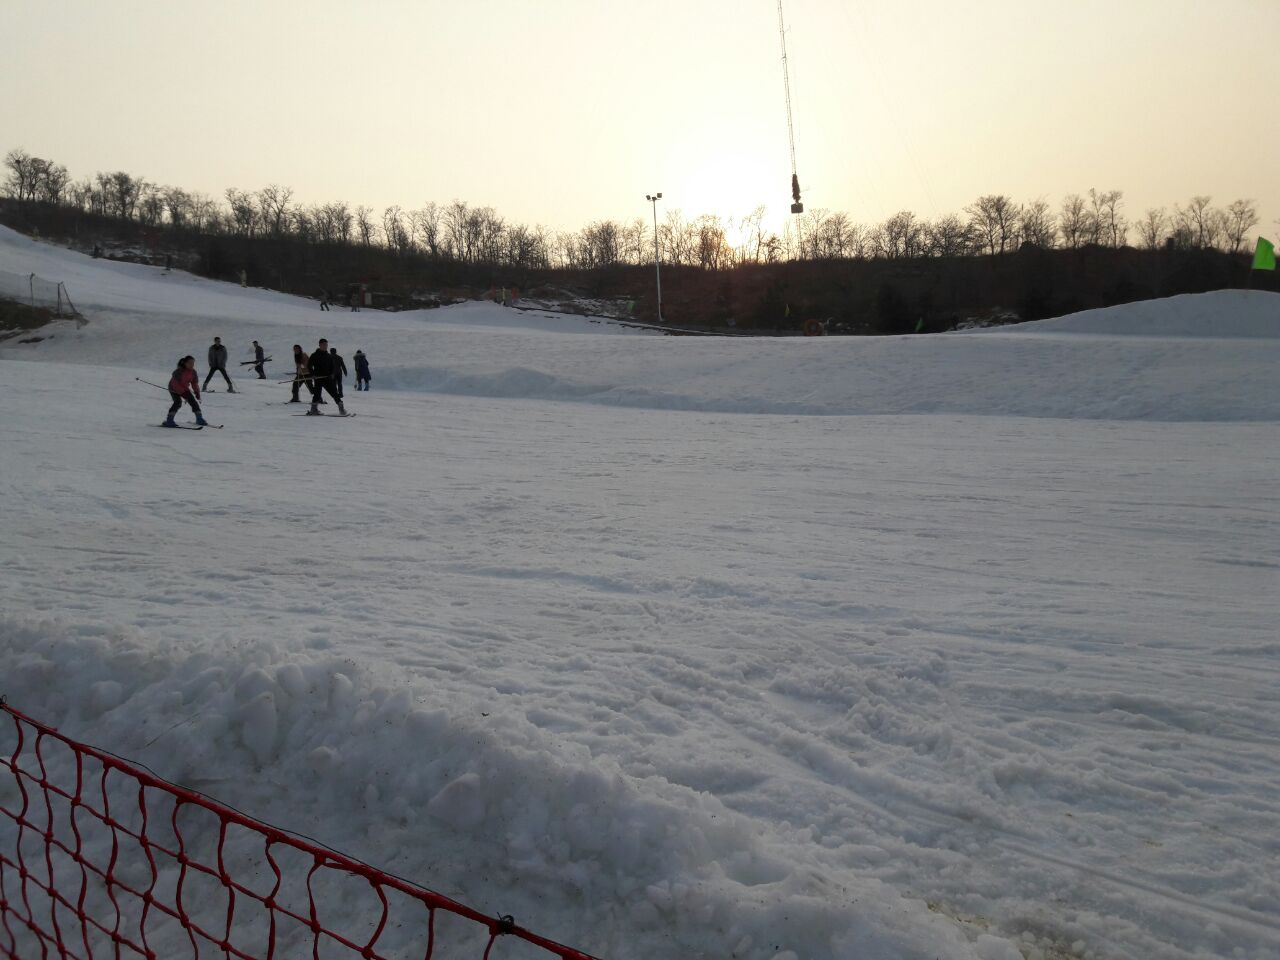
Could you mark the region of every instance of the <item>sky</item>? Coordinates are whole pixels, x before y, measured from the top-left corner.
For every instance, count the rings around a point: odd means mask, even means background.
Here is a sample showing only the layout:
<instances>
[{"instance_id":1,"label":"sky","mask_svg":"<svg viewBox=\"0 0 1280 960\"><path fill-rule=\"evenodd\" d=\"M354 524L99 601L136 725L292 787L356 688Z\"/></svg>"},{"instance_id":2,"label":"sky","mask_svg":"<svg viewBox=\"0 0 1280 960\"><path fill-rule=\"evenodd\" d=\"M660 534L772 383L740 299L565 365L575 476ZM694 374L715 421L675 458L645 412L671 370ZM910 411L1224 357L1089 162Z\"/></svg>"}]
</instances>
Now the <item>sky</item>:
<instances>
[{"instance_id":1,"label":"sky","mask_svg":"<svg viewBox=\"0 0 1280 960\"><path fill-rule=\"evenodd\" d=\"M660 208L737 217L764 203L778 225L790 204L790 170L776 0L254 0L0 0L0 153L17 146L65 164L75 178L115 169L219 197L229 187L252 190L274 183L291 186L298 201L413 207L456 199L492 207L511 220L566 230L594 220L651 216L645 194L663 191ZM987 192L1058 203L1068 193L1121 188L1130 218L1207 193L1221 206L1241 197L1259 202L1263 234L1276 232L1280 122L1276 122L1278 0L1081 0L1053 4L1021 0L784 0L799 175L806 207L839 210L870 224L905 208L929 219L957 211Z\"/></svg>"}]
</instances>

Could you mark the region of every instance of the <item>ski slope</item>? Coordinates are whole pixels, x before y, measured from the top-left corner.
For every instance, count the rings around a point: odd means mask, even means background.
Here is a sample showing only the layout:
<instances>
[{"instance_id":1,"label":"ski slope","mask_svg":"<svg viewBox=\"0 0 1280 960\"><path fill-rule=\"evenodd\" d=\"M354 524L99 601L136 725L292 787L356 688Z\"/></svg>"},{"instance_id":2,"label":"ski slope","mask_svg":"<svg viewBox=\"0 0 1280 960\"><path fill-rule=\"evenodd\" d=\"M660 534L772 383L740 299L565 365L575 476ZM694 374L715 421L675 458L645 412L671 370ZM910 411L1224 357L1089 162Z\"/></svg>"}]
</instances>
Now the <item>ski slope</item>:
<instances>
[{"instance_id":1,"label":"ski slope","mask_svg":"<svg viewBox=\"0 0 1280 960\"><path fill-rule=\"evenodd\" d=\"M0 690L19 708L180 782L602 957L1011 960L1273 958L1280 953L1280 385L1280 296L1231 292L1121 307L1008 329L916 338L753 340L665 338L582 318L472 304L415 313L320 312L314 302L134 265L95 261L0 229L0 273L63 280L90 323L55 325L41 343L0 342ZM241 377L239 395L209 395L205 414L224 431L159 431L168 396L134 380L164 381L179 355L203 356L215 333L239 360L259 338L283 369L292 345L327 336L345 356L370 354L374 391L347 395L356 420L293 417L285 387Z\"/></svg>"}]
</instances>

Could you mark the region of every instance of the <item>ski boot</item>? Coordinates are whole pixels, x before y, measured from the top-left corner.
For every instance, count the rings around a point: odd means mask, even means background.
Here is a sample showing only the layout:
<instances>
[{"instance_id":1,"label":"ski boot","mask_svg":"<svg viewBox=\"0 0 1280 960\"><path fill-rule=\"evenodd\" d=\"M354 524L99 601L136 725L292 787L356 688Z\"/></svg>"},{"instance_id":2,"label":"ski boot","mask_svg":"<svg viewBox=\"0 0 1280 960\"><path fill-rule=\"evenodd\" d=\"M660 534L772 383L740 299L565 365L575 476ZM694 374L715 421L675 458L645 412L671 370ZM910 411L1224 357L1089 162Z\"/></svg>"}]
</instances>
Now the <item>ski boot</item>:
<instances>
[{"instance_id":1,"label":"ski boot","mask_svg":"<svg viewBox=\"0 0 1280 960\"><path fill-rule=\"evenodd\" d=\"M235 385L229 385L228 388L227 392L230 393L235 393L237 392L234 386Z\"/></svg>"},{"instance_id":2,"label":"ski boot","mask_svg":"<svg viewBox=\"0 0 1280 960\"><path fill-rule=\"evenodd\" d=\"M209 426L207 422L200 413L196 413L196 424L201 427Z\"/></svg>"},{"instance_id":3,"label":"ski boot","mask_svg":"<svg viewBox=\"0 0 1280 960\"><path fill-rule=\"evenodd\" d=\"M164 427L173 428L177 428L177 424L172 416L171 416L166 419L162 425Z\"/></svg>"},{"instance_id":4,"label":"ski boot","mask_svg":"<svg viewBox=\"0 0 1280 960\"><path fill-rule=\"evenodd\" d=\"M311 406L305 415L312 416L322 416L321 412L318 410L318 406L313 402Z\"/></svg>"}]
</instances>

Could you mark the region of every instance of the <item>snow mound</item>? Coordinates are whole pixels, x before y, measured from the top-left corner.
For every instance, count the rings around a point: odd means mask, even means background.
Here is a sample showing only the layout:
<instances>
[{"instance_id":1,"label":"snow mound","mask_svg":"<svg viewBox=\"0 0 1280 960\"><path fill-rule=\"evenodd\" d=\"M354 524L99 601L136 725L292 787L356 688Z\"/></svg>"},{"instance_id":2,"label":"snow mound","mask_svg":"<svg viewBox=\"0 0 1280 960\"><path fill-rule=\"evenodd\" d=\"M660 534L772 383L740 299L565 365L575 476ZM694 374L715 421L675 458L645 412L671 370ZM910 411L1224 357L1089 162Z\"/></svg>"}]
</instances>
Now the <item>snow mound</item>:
<instances>
[{"instance_id":1,"label":"snow mound","mask_svg":"<svg viewBox=\"0 0 1280 960\"><path fill-rule=\"evenodd\" d=\"M1019 333L1065 333L1155 337L1280 338L1280 295L1264 291L1226 290L1200 294L1190 294L1090 310L1051 319L1020 324L1007 329Z\"/></svg>"},{"instance_id":2,"label":"snow mound","mask_svg":"<svg viewBox=\"0 0 1280 960\"><path fill-rule=\"evenodd\" d=\"M616 960L660 956L713 956L730 944L736 957L769 960L785 949L804 957L860 956L872 960L972 960L979 955L956 927L873 879L855 889L829 890L821 877L771 852L765 831L712 797L652 776L641 780L625 775L614 761L553 740L517 711L451 697L437 703L430 687L338 657L315 657L260 642L248 653L233 643L193 651L128 630L72 631L49 621L0 620L0 657L25 709L69 735L145 763L159 774L321 840L343 835L351 853L492 914L509 912L542 934ZM79 691L110 686L109 696L84 698ZM11 752L12 730L0 726L0 746ZM547 915L547 899L575 909ZM88 855L109 859L109 845ZM69 765L52 776L75 777Z\"/></svg>"}]
</instances>

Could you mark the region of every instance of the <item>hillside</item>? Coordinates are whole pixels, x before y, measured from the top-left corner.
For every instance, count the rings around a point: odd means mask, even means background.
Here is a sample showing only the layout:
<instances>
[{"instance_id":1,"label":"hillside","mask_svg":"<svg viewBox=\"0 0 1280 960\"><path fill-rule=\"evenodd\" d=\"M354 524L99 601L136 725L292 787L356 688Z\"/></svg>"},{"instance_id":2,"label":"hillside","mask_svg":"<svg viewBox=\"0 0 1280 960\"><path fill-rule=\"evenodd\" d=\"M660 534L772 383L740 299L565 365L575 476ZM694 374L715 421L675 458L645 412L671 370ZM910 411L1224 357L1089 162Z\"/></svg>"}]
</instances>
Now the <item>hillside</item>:
<instances>
[{"instance_id":1,"label":"hillside","mask_svg":"<svg viewBox=\"0 0 1280 960\"><path fill-rule=\"evenodd\" d=\"M1224 292L1132 305L1013 328L922 337L701 339L657 336L600 320L472 303L426 311L321 313L313 301L136 264L102 262L0 229L0 280L32 273L66 282L88 324L53 323L40 343L0 342L0 692L19 709L228 803L609 960L681 957L751 960L1272 960L1280 951L1274 906L1280 893L1280 722L1275 707L1280 552L1277 295ZM207 394L204 412L222 430L158 430L169 396L136 378L163 383L178 356L203 353L219 334L239 361L259 338L285 374L289 347L327 336L345 356L362 347L373 363L373 391L346 395L356 419L305 418L273 380L238 379L239 394ZM353 896L330 905L350 930L368 931L368 904ZM185 956L186 940L156 936L163 956Z\"/></svg>"}]
</instances>

